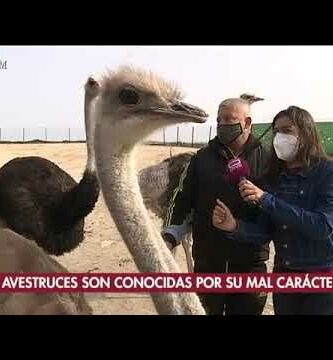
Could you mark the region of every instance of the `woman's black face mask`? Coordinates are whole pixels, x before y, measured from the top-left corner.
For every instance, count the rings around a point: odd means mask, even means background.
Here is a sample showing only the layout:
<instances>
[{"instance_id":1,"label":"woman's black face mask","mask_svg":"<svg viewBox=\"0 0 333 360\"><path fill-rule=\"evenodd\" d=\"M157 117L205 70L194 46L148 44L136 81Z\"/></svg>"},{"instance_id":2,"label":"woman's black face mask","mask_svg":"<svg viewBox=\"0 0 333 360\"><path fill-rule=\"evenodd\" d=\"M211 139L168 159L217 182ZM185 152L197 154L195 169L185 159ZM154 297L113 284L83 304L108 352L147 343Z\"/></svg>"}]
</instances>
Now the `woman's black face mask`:
<instances>
[{"instance_id":1,"label":"woman's black face mask","mask_svg":"<svg viewBox=\"0 0 333 360\"><path fill-rule=\"evenodd\" d=\"M243 132L243 131L242 127L240 123L235 123L237 124L222 124L217 126L217 136L220 142L224 145L228 145L230 144L238 138Z\"/></svg>"}]
</instances>

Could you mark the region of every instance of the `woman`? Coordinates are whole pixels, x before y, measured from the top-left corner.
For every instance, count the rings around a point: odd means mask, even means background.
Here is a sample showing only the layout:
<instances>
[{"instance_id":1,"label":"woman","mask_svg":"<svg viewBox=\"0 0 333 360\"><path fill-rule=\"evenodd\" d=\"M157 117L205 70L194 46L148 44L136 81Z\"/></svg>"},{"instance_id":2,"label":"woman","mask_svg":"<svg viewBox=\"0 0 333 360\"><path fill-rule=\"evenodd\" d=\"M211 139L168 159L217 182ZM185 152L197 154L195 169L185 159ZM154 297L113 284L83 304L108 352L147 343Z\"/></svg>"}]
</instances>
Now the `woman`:
<instances>
[{"instance_id":1,"label":"woman","mask_svg":"<svg viewBox=\"0 0 333 360\"><path fill-rule=\"evenodd\" d=\"M276 114L273 123L273 137L272 156L267 173L263 179L263 184L260 188L247 180L242 180L239 185L240 194L245 201L258 204L259 216L252 222L244 221L235 219L228 208L218 199L213 214L213 223L215 227L225 232L229 232L230 241L246 241L260 244L273 241L275 246L274 272L320 272L333 271L333 163L329 160L320 143L314 120L307 110L292 106ZM333 314L333 293L318 293L306 294L302 293L286 294L273 294L275 314Z\"/></svg>"}]
</instances>

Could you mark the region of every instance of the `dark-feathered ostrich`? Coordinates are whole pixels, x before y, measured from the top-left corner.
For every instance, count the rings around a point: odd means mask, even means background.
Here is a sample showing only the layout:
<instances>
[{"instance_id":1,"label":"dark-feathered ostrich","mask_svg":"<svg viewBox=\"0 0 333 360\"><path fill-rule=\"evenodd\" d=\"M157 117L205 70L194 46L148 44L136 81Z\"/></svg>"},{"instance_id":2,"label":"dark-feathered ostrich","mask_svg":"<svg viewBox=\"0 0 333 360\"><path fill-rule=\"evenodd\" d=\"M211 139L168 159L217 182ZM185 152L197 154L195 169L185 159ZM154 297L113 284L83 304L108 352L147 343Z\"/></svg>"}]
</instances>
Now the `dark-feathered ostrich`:
<instances>
[{"instance_id":1,"label":"dark-feathered ostrich","mask_svg":"<svg viewBox=\"0 0 333 360\"><path fill-rule=\"evenodd\" d=\"M168 158L157 164L143 169L138 174L140 188L144 201L146 207L158 217L163 220L165 219L170 202L176 188L179 184L181 175L186 165L190 160L194 153L192 152L185 152ZM189 272L193 272L194 266L191 250L193 241L190 228L190 224L188 224L188 231L183 240L182 245L185 253L188 270ZM248 93L243 93L239 98L246 101L250 105L258 101L263 101L264 99ZM228 99L231 100L237 100L235 99Z\"/></svg>"},{"instance_id":2,"label":"dark-feathered ostrich","mask_svg":"<svg viewBox=\"0 0 333 360\"><path fill-rule=\"evenodd\" d=\"M76 248L84 240L84 218L93 210L99 195L99 185L95 171L95 161L90 137L91 135L90 106L98 91L98 84L90 77L85 88L85 102L84 109L87 140L87 163L81 180L78 184L70 175L54 163L44 158L36 156L22 157L11 160L0 169L0 217L2 225L29 239L34 241L49 254L56 255L61 255Z\"/></svg>"}]
</instances>

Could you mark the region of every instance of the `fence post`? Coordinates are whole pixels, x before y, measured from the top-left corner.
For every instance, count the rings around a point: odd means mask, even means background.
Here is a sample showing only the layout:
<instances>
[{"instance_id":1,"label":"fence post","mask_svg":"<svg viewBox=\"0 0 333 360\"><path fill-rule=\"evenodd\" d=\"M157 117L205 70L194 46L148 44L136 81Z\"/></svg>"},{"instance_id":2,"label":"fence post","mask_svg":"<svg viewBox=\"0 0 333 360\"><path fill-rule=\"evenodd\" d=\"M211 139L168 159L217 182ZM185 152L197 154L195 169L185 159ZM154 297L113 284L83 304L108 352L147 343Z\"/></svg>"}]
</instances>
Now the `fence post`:
<instances>
[{"instance_id":1,"label":"fence post","mask_svg":"<svg viewBox=\"0 0 333 360\"><path fill-rule=\"evenodd\" d=\"M0 141L2 141L2 128L0 128Z\"/></svg>"},{"instance_id":2,"label":"fence post","mask_svg":"<svg viewBox=\"0 0 333 360\"><path fill-rule=\"evenodd\" d=\"M47 141L47 128L45 127L44 131L45 137L45 141Z\"/></svg>"},{"instance_id":3,"label":"fence post","mask_svg":"<svg viewBox=\"0 0 333 360\"><path fill-rule=\"evenodd\" d=\"M211 139L212 126L210 126L209 133L209 142Z\"/></svg>"},{"instance_id":4,"label":"fence post","mask_svg":"<svg viewBox=\"0 0 333 360\"><path fill-rule=\"evenodd\" d=\"M194 126L192 126L192 148L194 144Z\"/></svg>"},{"instance_id":5,"label":"fence post","mask_svg":"<svg viewBox=\"0 0 333 360\"><path fill-rule=\"evenodd\" d=\"M165 128L161 129L163 130L163 143L165 146L166 142L165 133Z\"/></svg>"},{"instance_id":6,"label":"fence post","mask_svg":"<svg viewBox=\"0 0 333 360\"><path fill-rule=\"evenodd\" d=\"M71 141L71 130L72 129L68 128L68 139L70 143Z\"/></svg>"},{"instance_id":7,"label":"fence post","mask_svg":"<svg viewBox=\"0 0 333 360\"><path fill-rule=\"evenodd\" d=\"M25 142L25 128L23 128L22 135L23 142Z\"/></svg>"},{"instance_id":8,"label":"fence post","mask_svg":"<svg viewBox=\"0 0 333 360\"><path fill-rule=\"evenodd\" d=\"M179 126L177 126L177 147L179 143Z\"/></svg>"}]
</instances>

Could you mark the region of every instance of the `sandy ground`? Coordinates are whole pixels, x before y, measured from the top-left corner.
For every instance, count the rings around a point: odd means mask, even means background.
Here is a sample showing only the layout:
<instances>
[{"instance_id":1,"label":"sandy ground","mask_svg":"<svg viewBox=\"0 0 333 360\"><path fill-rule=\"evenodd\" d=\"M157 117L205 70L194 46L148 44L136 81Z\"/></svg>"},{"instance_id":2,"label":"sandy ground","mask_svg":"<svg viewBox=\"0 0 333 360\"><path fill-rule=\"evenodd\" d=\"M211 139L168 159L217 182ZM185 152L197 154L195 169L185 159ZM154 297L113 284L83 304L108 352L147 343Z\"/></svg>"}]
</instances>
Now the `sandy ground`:
<instances>
[{"instance_id":1,"label":"sandy ground","mask_svg":"<svg viewBox=\"0 0 333 360\"><path fill-rule=\"evenodd\" d=\"M82 245L69 254L56 258L72 272L137 272L136 267L109 214L101 195L93 213L88 216L85 224L86 238ZM66 171L79 182L85 165L86 155L85 144L68 144L0 144L0 167L14 157L36 155L45 157L54 162ZM149 295L141 294L111 294L86 294L95 314L115 314L119 315L134 314L157 314ZM170 155L170 148L161 146L141 146L137 153L137 170L159 162ZM181 266L182 270L186 272L186 265L183 251L181 247L177 252L176 259ZM269 295L264 314L273 314L271 298ZM173 154L188 151L189 148L174 147L172 150ZM160 227L159 219L151 215L153 221ZM268 264L270 270L272 264L271 259Z\"/></svg>"}]
</instances>

